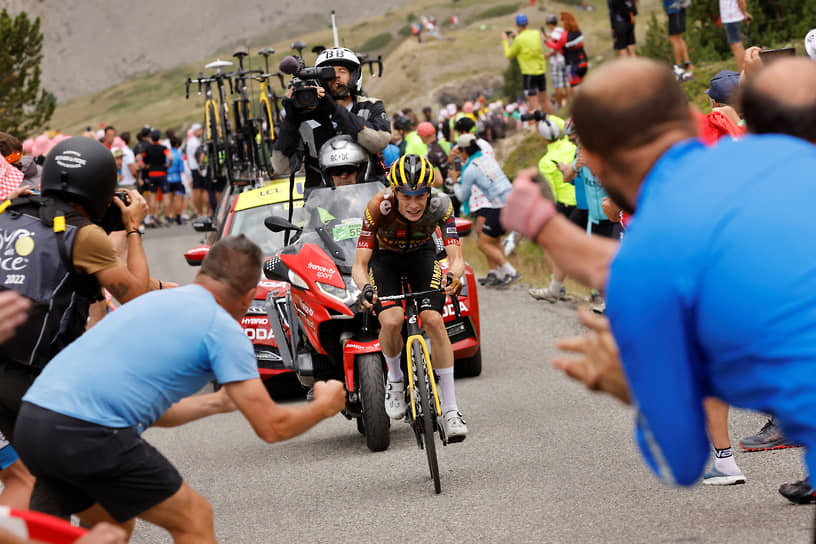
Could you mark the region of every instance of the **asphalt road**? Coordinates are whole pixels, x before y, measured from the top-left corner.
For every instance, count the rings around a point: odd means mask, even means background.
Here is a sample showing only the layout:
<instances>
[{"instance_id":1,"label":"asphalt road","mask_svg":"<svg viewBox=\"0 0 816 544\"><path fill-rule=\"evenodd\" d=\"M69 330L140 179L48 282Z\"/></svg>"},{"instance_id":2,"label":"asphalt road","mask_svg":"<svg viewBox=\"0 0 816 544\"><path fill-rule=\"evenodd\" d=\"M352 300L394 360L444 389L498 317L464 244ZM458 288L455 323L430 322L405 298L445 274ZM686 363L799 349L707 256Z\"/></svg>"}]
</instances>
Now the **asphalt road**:
<instances>
[{"instance_id":1,"label":"asphalt road","mask_svg":"<svg viewBox=\"0 0 816 544\"><path fill-rule=\"evenodd\" d=\"M580 332L572 308L532 300L521 285L504 292L481 290L483 371L480 377L457 381L457 398L471 430L467 441L438 450L443 494L434 496L424 453L417 448L412 431L403 423L392 425L390 450L371 454L353 424L340 415L287 442L269 446L257 438L239 413L220 415L174 429L150 429L144 435L176 465L186 480L212 503L220 543L358 542L511 542L705 543L730 541L785 544L810 542L815 508L792 505L777 493L778 485L802 478L801 448L765 453L736 453L736 460L748 478L747 485L680 489L663 485L647 471L632 440L633 411L606 396L591 394L550 367L556 338ZM192 282L195 270L184 263L182 252L198 243L201 237L185 226L149 231L144 239L153 276L182 283ZM756 432L765 421L761 414L735 411L731 415L731 441ZM171 542L166 532L139 522L132 541L140 543ZM184 319L182 308L179 314L161 319Z\"/></svg>"}]
</instances>

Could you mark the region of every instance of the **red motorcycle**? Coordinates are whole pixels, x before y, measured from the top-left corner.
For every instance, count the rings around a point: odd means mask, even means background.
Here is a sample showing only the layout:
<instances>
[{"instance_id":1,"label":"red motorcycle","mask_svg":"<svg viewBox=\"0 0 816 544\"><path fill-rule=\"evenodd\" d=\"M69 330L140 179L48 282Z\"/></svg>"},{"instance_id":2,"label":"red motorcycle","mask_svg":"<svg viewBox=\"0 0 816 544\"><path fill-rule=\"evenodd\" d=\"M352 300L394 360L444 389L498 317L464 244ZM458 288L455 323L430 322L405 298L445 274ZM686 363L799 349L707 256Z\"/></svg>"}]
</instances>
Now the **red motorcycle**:
<instances>
[{"instance_id":1,"label":"red motorcycle","mask_svg":"<svg viewBox=\"0 0 816 544\"><path fill-rule=\"evenodd\" d=\"M347 392L347 403L343 414L349 419L355 419L358 431L365 435L368 448L373 451L386 450L390 443L390 421L384 409L386 366L377 337L377 331L368 328L369 312L363 312L358 302L359 290L350 278L366 205L383 186L377 182L354 185L315 189L308 195L300 217L306 225L298 228L279 216L266 217L265 226L275 232L290 230L295 233L293 242L265 262L263 270L267 279L288 282L292 288L284 291L270 291L266 303L269 324L285 367L293 369L303 385L310 387L315 380L338 379L344 382ZM467 348L470 358L478 348L478 325L463 305L462 317L450 315L449 334L463 335L463 329L469 337L456 340ZM467 304L478 311L478 300ZM474 298L477 289L471 286Z\"/></svg>"}]
</instances>

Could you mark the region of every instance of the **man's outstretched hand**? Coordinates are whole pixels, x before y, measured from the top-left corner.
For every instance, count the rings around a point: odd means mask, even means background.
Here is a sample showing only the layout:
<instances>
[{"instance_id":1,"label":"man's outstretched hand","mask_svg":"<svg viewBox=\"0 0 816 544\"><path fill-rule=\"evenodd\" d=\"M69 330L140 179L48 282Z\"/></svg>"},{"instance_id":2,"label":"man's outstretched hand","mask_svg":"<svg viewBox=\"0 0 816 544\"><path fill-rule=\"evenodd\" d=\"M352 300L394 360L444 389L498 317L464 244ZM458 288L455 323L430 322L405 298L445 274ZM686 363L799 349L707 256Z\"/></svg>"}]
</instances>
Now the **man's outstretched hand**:
<instances>
[{"instance_id":1,"label":"man's outstretched hand","mask_svg":"<svg viewBox=\"0 0 816 544\"><path fill-rule=\"evenodd\" d=\"M606 392L627 404L631 402L628 388L620 360L618 348L609 326L607 317L596 315L586 309L580 308L578 312L580 322L590 330L586 335L558 340L556 344L560 350L577 354L579 357L558 357L553 360L553 366L561 370L572 378L583 383L591 390Z\"/></svg>"}]
</instances>

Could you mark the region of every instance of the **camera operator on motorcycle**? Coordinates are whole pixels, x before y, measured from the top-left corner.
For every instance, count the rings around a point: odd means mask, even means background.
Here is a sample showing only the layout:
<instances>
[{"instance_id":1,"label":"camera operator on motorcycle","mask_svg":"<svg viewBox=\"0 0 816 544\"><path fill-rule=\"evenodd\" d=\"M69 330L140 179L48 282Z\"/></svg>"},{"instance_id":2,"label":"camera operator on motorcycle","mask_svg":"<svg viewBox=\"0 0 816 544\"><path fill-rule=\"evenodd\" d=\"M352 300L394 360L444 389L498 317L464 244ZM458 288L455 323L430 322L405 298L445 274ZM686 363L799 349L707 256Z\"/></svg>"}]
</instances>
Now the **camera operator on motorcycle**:
<instances>
[{"instance_id":1,"label":"camera operator on motorcycle","mask_svg":"<svg viewBox=\"0 0 816 544\"><path fill-rule=\"evenodd\" d=\"M2 273L0 291L15 291L30 301L31 307L26 320L15 335L0 344L0 432L10 439L13 435L22 397L49 361L85 331L90 304L103 298L101 288L107 289L122 304L152 289L161 289L162 283L150 277L139 228L147 213L147 204L135 190L115 192L118 174L113 155L103 144L89 138L73 137L58 143L48 154L42 170L41 195L26 189L21 196L0 204L0 266ZM107 231L125 230L128 252L127 264L120 261ZM24 500L28 501L29 488Z\"/></svg>"},{"instance_id":2,"label":"camera operator on motorcycle","mask_svg":"<svg viewBox=\"0 0 816 544\"><path fill-rule=\"evenodd\" d=\"M332 138L321 147L319 155L319 165L326 185L335 187L367 182L367 175L370 168L369 164L370 160L367 151L354 141L350 135L340 135Z\"/></svg>"},{"instance_id":3,"label":"camera operator on motorcycle","mask_svg":"<svg viewBox=\"0 0 816 544\"><path fill-rule=\"evenodd\" d=\"M390 123L383 103L378 99L365 96L362 92L362 73L360 61L351 50L344 48L329 48L319 54L314 68L334 67L334 77L321 80L297 81L298 88L310 87L315 89L314 100L295 100L297 91L295 85L290 86L282 102L285 110L275 156L277 166L281 163L279 153L289 158L289 167L293 166L292 156L305 156L306 175L305 188L325 185L319 166L319 150L332 137L341 134L348 135L369 153L373 167L368 179L385 181L385 170L379 156L390 140Z\"/></svg>"},{"instance_id":4,"label":"camera operator on motorcycle","mask_svg":"<svg viewBox=\"0 0 816 544\"><path fill-rule=\"evenodd\" d=\"M378 296L402 295L401 276L406 277L413 292L443 287L441 268L436 256L436 246L432 237L436 228L440 228L448 260L448 271L443 293L423 298L419 303L419 315L426 333L430 339L433 367L438 375L441 394L444 431L450 442L464 441L468 429L456 402L453 375L453 352L442 317L445 295L457 294L461 289L465 263L454 220L453 209L449 196L431 187L434 177L434 168L426 158L409 153L394 163L388 174L389 187L380 192L367 204L352 271L353 280L361 291L360 300L364 308L375 308L381 326L379 341L388 366L388 379L385 402L386 412L393 419L400 419L405 415L408 404L400 358L404 342L401 334L404 318L403 307L393 301L379 302Z\"/></svg>"}]
</instances>

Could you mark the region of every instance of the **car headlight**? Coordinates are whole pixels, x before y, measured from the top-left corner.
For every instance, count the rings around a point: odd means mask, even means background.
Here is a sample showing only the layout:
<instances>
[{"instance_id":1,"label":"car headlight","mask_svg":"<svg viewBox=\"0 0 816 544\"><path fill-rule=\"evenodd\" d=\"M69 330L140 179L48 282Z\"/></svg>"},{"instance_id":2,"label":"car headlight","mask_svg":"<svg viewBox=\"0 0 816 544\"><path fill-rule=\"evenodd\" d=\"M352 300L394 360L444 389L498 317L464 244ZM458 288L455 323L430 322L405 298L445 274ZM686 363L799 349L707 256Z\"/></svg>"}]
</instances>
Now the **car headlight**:
<instances>
[{"instance_id":1,"label":"car headlight","mask_svg":"<svg viewBox=\"0 0 816 544\"><path fill-rule=\"evenodd\" d=\"M316 282L318 289L325 294L337 299L347 306L352 306L357 301L360 291L353 282L349 282L349 285L345 288L340 288L326 283Z\"/></svg>"}]
</instances>

